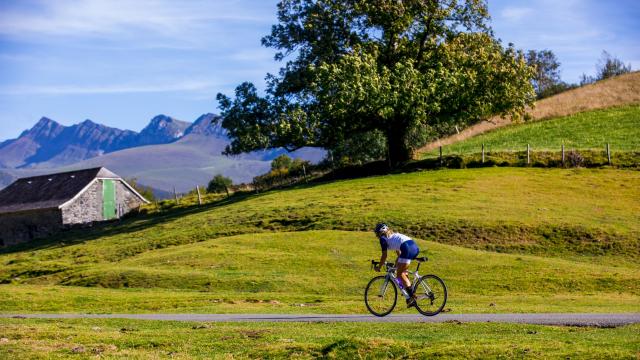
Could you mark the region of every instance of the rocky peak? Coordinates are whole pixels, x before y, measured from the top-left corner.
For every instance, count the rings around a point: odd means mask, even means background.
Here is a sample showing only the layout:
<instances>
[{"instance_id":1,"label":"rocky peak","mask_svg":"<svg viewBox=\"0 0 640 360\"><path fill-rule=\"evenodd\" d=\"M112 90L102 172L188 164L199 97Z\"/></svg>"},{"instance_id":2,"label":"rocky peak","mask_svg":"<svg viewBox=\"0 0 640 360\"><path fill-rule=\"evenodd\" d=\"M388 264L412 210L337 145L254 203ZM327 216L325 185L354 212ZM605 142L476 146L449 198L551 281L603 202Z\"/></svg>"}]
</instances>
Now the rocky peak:
<instances>
[{"instance_id":1,"label":"rocky peak","mask_svg":"<svg viewBox=\"0 0 640 360\"><path fill-rule=\"evenodd\" d=\"M214 114L208 113L202 115L185 131L185 135L194 134L209 136L213 136L221 138L227 139L227 131L222 127L220 122L214 122L221 118Z\"/></svg>"},{"instance_id":2,"label":"rocky peak","mask_svg":"<svg viewBox=\"0 0 640 360\"><path fill-rule=\"evenodd\" d=\"M21 135L22 136L26 135L32 138L43 139L54 138L63 131L65 127L57 122L46 117L42 117L30 130L28 130Z\"/></svg>"},{"instance_id":3,"label":"rocky peak","mask_svg":"<svg viewBox=\"0 0 640 360\"><path fill-rule=\"evenodd\" d=\"M185 132L190 125L188 122L181 121L162 114L154 117L150 122L140 133L138 139L139 145L159 144L171 142L176 140L183 136Z\"/></svg>"}]
</instances>

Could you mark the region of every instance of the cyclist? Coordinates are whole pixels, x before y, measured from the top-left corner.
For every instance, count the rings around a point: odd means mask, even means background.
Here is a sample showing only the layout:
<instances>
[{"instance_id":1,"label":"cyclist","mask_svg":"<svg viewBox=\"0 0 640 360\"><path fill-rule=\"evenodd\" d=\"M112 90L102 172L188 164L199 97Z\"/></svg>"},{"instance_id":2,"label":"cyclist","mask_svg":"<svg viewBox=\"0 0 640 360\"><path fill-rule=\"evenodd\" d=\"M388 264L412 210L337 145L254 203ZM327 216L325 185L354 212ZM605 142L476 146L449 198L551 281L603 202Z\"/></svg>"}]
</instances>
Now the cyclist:
<instances>
[{"instance_id":1,"label":"cyclist","mask_svg":"<svg viewBox=\"0 0 640 360\"><path fill-rule=\"evenodd\" d=\"M415 299L411 290L411 283L407 275L407 269L411 261L417 257L420 250L416 243L408 236L398 233L393 232L385 223L378 223L374 231L380 242L382 252L380 262L374 269L379 272L382 266L384 265L387 258L387 250L393 250L397 252L396 268L397 270L396 277L402 281L404 288L410 296L407 300L407 307L415 306Z\"/></svg>"}]
</instances>

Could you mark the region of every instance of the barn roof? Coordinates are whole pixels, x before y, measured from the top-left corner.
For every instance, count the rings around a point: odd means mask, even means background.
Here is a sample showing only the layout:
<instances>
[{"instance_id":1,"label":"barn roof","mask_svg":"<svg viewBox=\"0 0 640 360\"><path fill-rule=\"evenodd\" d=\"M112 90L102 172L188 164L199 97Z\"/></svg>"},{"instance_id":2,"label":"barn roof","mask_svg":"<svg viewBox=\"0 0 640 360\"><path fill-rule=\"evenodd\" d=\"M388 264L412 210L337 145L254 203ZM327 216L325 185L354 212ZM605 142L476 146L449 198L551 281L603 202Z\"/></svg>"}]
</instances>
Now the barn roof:
<instances>
[{"instance_id":1,"label":"barn roof","mask_svg":"<svg viewBox=\"0 0 640 360\"><path fill-rule=\"evenodd\" d=\"M102 167L88 169L23 178L17 180L0 192L0 214L33 210L39 210L57 208L61 205L72 199L90 184L95 178L107 178L120 179L120 177L107 169Z\"/></svg>"}]
</instances>

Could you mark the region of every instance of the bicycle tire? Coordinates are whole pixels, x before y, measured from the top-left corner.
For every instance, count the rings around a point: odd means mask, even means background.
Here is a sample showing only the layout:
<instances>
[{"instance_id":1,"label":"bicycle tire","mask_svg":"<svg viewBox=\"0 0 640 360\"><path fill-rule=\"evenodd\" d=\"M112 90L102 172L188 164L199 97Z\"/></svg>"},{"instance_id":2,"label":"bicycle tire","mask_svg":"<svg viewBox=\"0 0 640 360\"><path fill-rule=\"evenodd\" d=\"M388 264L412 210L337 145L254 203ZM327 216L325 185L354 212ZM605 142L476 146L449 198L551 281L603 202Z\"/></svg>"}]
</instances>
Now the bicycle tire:
<instances>
[{"instance_id":1,"label":"bicycle tire","mask_svg":"<svg viewBox=\"0 0 640 360\"><path fill-rule=\"evenodd\" d=\"M381 317L385 316L392 312L397 303L397 297L398 291L394 281L387 281L386 276L377 276L370 280L366 287L364 296L365 304L370 313L376 316ZM381 301L382 308L379 310L374 301L369 300L370 296L371 294L371 300L375 300L380 299ZM388 300L391 306L389 306L383 303ZM382 292L382 294L375 295L375 291ZM386 299L385 295L391 296ZM391 293L388 292L392 289Z\"/></svg>"},{"instance_id":2,"label":"bicycle tire","mask_svg":"<svg viewBox=\"0 0 640 360\"><path fill-rule=\"evenodd\" d=\"M440 313L445 307L447 300L447 289L446 285L442 279L435 275L425 275L418 280L413 288L414 293L416 296L416 308L422 315L429 316L434 316ZM431 309L435 307L435 311Z\"/></svg>"}]
</instances>

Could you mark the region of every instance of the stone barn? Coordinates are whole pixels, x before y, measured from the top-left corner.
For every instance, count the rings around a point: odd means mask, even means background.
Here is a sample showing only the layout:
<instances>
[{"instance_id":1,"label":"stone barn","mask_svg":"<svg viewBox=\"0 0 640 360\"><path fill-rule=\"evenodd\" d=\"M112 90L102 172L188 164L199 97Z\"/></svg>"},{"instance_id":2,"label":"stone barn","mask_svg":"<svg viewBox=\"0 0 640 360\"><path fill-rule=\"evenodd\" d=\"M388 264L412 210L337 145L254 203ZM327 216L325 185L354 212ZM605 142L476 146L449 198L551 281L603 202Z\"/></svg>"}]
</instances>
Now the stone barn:
<instances>
[{"instance_id":1,"label":"stone barn","mask_svg":"<svg viewBox=\"0 0 640 360\"><path fill-rule=\"evenodd\" d=\"M148 201L137 192L119 176L105 168L88 169L19 179L0 192L0 246L7 246L30 241L31 239L46 237L66 228L117 219Z\"/></svg>"}]
</instances>

